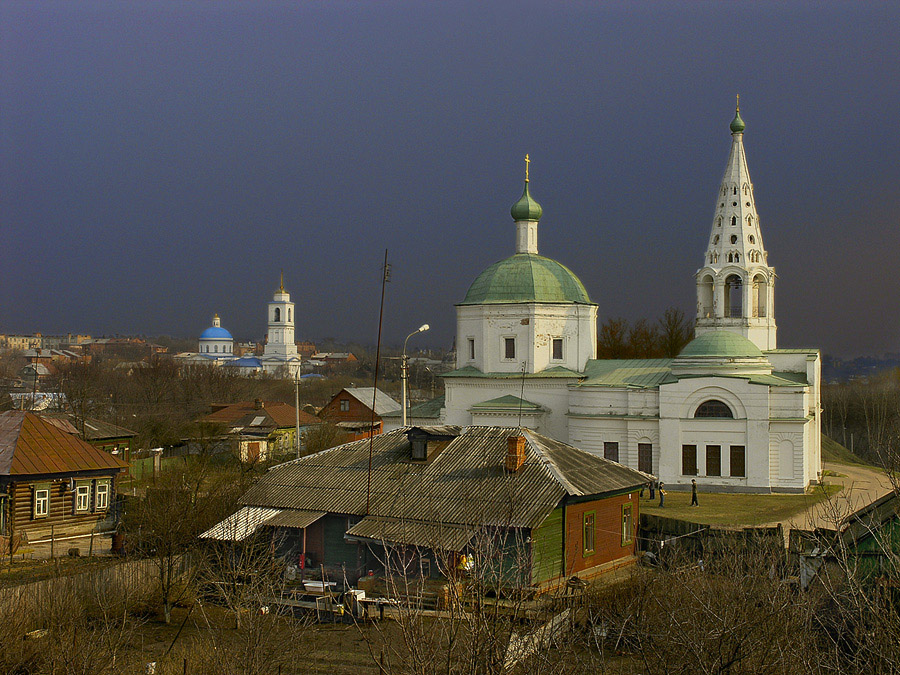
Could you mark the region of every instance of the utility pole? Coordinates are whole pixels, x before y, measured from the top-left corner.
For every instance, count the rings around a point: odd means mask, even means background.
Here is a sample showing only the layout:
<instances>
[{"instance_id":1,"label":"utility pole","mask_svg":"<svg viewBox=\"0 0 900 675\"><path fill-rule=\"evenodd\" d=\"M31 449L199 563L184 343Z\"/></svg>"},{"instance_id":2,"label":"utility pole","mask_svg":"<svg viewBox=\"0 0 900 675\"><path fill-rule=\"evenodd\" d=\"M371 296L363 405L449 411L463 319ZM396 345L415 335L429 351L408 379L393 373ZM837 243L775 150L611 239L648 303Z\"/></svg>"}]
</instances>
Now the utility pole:
<instances>
[{"instance_id":1,"label":"utility pole","mask_svg":"<svg viewBox=\"0 0 900 675\"><path fill-rule=\"evenodd\" d=\"M299 367L295 373L295 410L296 416L295 439L296 458L300 459L300 431L299 398Z\"/></svg>"}]
</instances>

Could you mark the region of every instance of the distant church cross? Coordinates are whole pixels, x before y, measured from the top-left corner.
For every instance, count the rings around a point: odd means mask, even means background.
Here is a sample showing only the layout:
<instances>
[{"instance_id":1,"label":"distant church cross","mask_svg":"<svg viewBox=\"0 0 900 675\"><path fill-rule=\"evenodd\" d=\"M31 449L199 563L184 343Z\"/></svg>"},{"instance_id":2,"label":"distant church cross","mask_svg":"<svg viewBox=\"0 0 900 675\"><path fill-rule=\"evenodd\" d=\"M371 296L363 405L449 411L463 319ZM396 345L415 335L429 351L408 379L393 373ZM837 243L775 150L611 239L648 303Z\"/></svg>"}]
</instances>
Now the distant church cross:
<instances>
[{"instance_id":1,"label":"distant church cross","mask_svg":"<svg viewBox=\"0 0 900 675\"><path fill-rule=\"evenodd\" d=\"M739 113L739 94L737 94L736 97L736 109Z\"/></svg>"},{"instance_id":2,"label":"distant church cross","mask_svg":"<svg viewBox=\"0 0 900 675\"><path fill-rule=\"evenodd\" d=\"M529 167L530 161L529 154L526 154L525 159L525 182L529 182Z\"/></svg>"},{"instance_id":3,"label":"distant church cross","mask_svg":"<svg viewBox=\"0 0 900 675\"><path fill-rule=\"evenodd\" d=\"M283 268L281 271L280 287L280 291L283 292L284 292L283 278Z\"/></svg>"}]
</instances>

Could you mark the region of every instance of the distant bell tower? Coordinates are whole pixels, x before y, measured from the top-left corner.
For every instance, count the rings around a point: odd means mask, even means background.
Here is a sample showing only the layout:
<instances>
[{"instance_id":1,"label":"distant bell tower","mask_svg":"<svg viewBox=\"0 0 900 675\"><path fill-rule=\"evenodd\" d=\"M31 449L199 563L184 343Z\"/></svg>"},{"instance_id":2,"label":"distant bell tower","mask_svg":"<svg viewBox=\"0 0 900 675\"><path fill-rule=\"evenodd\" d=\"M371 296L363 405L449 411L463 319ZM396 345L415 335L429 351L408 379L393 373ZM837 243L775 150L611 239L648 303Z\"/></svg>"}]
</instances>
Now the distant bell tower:
<instances>
[{"instance_id":1,"label":"distant bell tower","mask_svg":"<svg viewBox=\"0 0 900 675\"><path fill-rule=\"evenodd\" d=\"M290 295L284 288L282 271L280 288L274 293L273 300L268 303L268 326L267 341L264 352L264 356L286 358L297 357L297 353L294 335L294 304L290 299Z\"/></svg>"},{"instance_id":2,"label":"distant bell tower","mask_svg":"<svg viewBox=\"0 0 900 675\"><path fill-rule=\"evenodd\" d=\"M718 194L713 222L703 267L696 272L697 304L696 336L715 330L728 330L746 337L762 350L776 349L776 326L774 316L774 297L775 269L768 266L767 253L763 245L759 220L743 144L744 123L740 115L739 98L735 115L730 125L732 139L731 150Z\"/></svg>"}]
</instances>

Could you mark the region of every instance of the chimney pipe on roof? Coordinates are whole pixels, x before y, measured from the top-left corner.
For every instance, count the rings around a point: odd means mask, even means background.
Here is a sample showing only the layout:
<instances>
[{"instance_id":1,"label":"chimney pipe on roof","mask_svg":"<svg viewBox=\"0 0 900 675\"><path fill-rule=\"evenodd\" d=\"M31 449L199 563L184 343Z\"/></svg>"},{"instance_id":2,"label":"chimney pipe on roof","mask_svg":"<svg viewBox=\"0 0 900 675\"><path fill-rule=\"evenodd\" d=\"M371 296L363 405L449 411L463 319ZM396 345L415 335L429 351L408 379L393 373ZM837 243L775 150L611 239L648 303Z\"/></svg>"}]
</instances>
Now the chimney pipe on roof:
<instances>
[{"instance_id":1,"label":"chimney pipe on roof","mask_svg":"<svg viewBox=\"0 0 900 675\"><path fill-rule=\"evenodd\" d=\"M255 398L254 406L256 410L261 410L263 407L263 403L261 399L257 398L256 400Z\"/></svg>"},{"instance_id":2,"label":"chimney pipe on roof","mask_svg":"<svg viewBox=\"0 0 900 675\"><path fill-rule=\"evenodd\" d=\"M511 436L507 438L507 452L505 465L507 472L516 472L525 464L525 436Z\"/></svg>"}]
</instances>

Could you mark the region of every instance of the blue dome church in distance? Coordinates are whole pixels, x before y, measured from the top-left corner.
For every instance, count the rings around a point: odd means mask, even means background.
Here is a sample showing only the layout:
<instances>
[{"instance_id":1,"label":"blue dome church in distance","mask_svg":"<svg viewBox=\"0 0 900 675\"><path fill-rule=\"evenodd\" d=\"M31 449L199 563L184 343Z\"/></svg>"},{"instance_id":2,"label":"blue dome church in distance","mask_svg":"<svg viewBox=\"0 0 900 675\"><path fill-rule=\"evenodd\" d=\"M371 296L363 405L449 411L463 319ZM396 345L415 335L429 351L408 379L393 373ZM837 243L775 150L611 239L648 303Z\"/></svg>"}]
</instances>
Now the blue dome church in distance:
<instances>
[{"instance_id":1,"label":"blue dome church in distance","mask_svg":"<svg viewBox=\"0 0 900 675\"><path fill-rule=\"evenodd\" d=\"M203 331L200 336L198 349L199 353L205 357L218 360L230 360L234 358L233 349L233 338L230 332L222 327L219 317L217 313L213 318L212 326Z\"/></svg>"}]
</instances>

